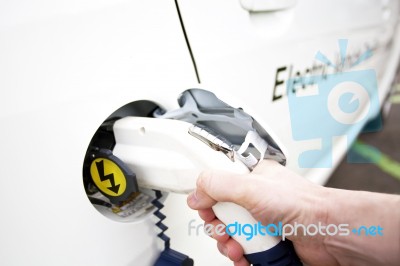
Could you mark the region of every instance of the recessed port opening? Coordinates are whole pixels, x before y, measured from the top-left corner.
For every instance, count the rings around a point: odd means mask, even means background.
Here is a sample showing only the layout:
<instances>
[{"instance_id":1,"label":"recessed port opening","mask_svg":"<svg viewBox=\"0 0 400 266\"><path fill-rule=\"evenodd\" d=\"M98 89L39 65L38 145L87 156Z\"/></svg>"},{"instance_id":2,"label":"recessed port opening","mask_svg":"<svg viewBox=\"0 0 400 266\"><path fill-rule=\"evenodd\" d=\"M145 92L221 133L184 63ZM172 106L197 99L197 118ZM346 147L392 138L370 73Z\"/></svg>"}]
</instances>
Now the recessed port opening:
<instances>
[{"instance_id":1,"label":"recessed port opening","mask_svg":"<svg viewBox=\"0 0 400 266\"><path fill-rule=\"evenodd\" d=\"M83 183L88 199L97 210L106 217L118 222L129 222L141 220L154 212L155 208L153 202L156 198L155 191L134 186L133 182L126 182L122 184L118 180L118 173L111 171L105 163L123 165L123 162L113 158L112 151L116 145L113 130L113 124L119 119L129 116L154 117L154 112L162 112L162 110L155 102L144 100L129 103L123 106L108 116L95 132L88 146L83 165ZM101 158L99 160L99 153L105 151L110 153L110 160ZM122 186L126 189L126 193L121 196L117 193ZM157 200L163 202L167 196L167 193L163 193L163 197ZM98 171L99 178L96 182L95 171ZM145 135L146 131L144 127L140 132ZM126 169L131 171L134 177L134 169ZM109 193L106 188L110 189Z\"/></svg>"}]
</instances>

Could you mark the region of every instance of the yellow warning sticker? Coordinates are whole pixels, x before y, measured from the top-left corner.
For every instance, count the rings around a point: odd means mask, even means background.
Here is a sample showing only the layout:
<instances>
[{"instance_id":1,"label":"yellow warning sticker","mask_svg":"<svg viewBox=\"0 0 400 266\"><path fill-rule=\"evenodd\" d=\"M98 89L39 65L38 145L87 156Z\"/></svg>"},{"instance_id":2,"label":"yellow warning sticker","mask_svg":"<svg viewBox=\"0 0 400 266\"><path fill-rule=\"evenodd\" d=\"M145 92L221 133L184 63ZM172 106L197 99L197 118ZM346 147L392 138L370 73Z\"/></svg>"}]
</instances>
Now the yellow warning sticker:
<instances>
[{"instance_id":1,"label":"yellow warning sticker","mask_svg":"<svg viewBox=\"0 0 400 266\"><path fill-rule=\"evenodd\" d=\"M97 158L91 163L90 170L91 175L94 182L99 189L104 193L110 196L120 196L125 192L126 188L126 180L125 176L123 172L117 164L112 161L108 159L102 158Z\"/></svg>"}]
</instances>

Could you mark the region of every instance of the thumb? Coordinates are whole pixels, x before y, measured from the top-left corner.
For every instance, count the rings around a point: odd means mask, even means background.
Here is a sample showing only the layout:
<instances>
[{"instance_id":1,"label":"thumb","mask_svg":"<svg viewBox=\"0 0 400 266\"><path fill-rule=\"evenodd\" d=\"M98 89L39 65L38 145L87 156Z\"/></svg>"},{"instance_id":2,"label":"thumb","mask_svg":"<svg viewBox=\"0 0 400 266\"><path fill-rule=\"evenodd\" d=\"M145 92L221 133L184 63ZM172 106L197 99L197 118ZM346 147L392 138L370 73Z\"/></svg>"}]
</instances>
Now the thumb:
<instances>
[{"instance_id":1,"label":"thumb","mask_svg":"<svg viewBox=\"0 0 400 266\"><path fill-rule=\"evenodd\" d=\"M254 184L251 180L251 175L242 175L221 171L212 170L210 171L205 171L200 174L197 180L196 189L189 195L187 201L190 208L197 210L210 208L217 202L233 202L246 208L250 208L252 206L251 197L248 195L253 195L255 188Z\"/></svg>"}]
</instances>

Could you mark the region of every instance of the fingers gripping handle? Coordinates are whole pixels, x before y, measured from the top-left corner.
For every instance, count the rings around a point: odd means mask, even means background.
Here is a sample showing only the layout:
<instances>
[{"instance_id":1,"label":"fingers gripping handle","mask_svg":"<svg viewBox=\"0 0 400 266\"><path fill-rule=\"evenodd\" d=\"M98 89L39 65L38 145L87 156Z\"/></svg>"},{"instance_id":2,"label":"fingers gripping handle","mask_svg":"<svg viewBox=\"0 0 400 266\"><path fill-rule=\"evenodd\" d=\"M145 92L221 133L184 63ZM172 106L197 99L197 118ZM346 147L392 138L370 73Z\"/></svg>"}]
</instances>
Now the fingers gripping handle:
<instances>
[{"instance_id":1,"label":"fingers gripping handle","mask_svg":"<svg viewBox=\"0 0 400 266\"><path fill-rule=\"evenodd\" d=\"M229 231L232 238L236 240L242 247L244 251L246 259L253 265L265 266L302 265L294 250L293 245L289 240L283 241L278 237L268 235L265 231L261 231L256 228L260 222L257 222L246 209L236 204L229 202L220 202L213 206L213 209L216 215L227 227L227 231Z\"/></svg>"},{"instance_id":2,"label":"fingers gripping handle","mask_svg":"<svg viewBox=\"0 0 400 266\"><path fill-rule=\"evenodd\" d=\"M255 232L254 227L258 223L245 208L236 204L229 202L219 202L212 207L216 215L227 227L230 233L231 237L235 239L243 248L245 254L255 253L269 249L276 245L280 242L280 238L266 235L262 236L259 232ZM253 232L250 237L249 234L252 230Z\"/></svg>"}]
</instances>

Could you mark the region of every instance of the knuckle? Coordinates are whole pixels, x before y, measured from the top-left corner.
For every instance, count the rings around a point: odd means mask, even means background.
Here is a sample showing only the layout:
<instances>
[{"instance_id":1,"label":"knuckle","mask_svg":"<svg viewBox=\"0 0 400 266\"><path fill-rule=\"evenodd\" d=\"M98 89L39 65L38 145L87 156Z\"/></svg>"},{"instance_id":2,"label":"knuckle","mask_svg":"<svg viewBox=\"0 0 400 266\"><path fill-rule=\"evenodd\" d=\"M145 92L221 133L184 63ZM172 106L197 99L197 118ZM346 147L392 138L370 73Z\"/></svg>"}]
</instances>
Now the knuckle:
<instances>
[{"instance_id":1,"label":"knuckle","mask_svg":"<svg viewBox=\"0 0 400 266\"><path fill-rule=\"evenodd\" d=\"M201 173L198 178L196 184L197 187L203 190L207 190L210 186L211 183L214 176L214 173L211 171L207 170L202 172Z\"/></svg>"}]
</instances>

